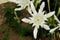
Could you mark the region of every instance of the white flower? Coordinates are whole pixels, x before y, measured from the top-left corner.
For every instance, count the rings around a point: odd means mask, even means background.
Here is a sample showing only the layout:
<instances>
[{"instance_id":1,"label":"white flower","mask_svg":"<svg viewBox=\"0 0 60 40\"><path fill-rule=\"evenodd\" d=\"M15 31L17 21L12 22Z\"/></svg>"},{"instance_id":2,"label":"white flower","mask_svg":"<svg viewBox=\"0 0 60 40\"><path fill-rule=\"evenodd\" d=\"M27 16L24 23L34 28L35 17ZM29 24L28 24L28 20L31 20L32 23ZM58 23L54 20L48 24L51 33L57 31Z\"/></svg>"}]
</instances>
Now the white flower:
<instances>
[{"instance_id":1,"label":"white flower","mask_svg":"<svg viewBox=\"0 0 60 40\"><path fill-rule=\"evenodd\" d=\"M60 24L60 22L58 18L57 19L56 15L54 15L55 20Z\"/></svg>"},{"instance_id":2,"label":"white flower","mask_svg":"<svg viewBox=\"0 0 60 40\"><path fill-rule=\"evenodd\" d=\"M19 8L14 9L16 10L21 10L26 8L26 6L29 6L30 0L10 0L8 1L13 2L19 5L16 6L22 6Z\"/></svg>"},{"instance_id":3,"label":"white flower","mask_svg":"<svg viewBox=\"0 0 60 40\"><path fill-rule=\"evenodd\" d=\"M0 0L0 4L8 2L8 0Z\"/></svg>"},{"instance_id":4,"label":"white flower","mask_svg":"<svg viewBox=\"0 0 60 40\"><path fill-rule=\"evenodd\" d=\"M56 15L54 15L55 20L58 22L58 26L50 30L50 34L51 32L53 34L55 30L59 28L60 31L60 22L58 18L57 19Z\"/></svg>"},{"instance_id":5,"label":"white flower","mask_svg":"<svg viewBox=\"0 0 60 40\"><path fill-rule=\"evenodd\" d=\"M42 0L36 0L39 4ZM36 1L34 0L32 0L32 2Z\"/></svg>"},{"instance_id":6,"label":"white flower","mask_svg":"<svg viewBox=\"0 0 60 40\"><path fill-rule=\"evenodd\" d=\"M22 21L26 23L33 24L32 27L36 26L35 27L33 33L34 38L36 39L37 38L37 34L39 27L40 26L45 29L48 30L50 30L49 26L45 24L45 20L47 20L47 18L52 17L50 16L54 15L55 11L51 12L47 14L44 14L45 10L44 12L43 10L45 6L45 2L42 3L38 12L36 12L35 8L32 2L30 3L31 7L29 11L29 12L32 17L27 18L23 18ZM32 12L33 12L33 13L32 14Z\"/></svg>"},{"instance_id":7,"label":"white flower","mask_svg":"<svg viewBox=\"0 0 60 40\"><path fill-rule=\"evenodd\" d=\"M58 29L58 27L54 27L56 28L51 29L49 32L53 34L56 29Z\"/></svg>"},{"instance_id":8,"label":"white flower","mask_svg":"<svg viewBox=\"0 0 60 40\"><path fill-rule=\"evenodd\" d=\"M60 24L58 24L58 26L54 28L49 31L52 35L53 34L55 30L59 28L60 31Z\"/></svg>"}]
</instances>

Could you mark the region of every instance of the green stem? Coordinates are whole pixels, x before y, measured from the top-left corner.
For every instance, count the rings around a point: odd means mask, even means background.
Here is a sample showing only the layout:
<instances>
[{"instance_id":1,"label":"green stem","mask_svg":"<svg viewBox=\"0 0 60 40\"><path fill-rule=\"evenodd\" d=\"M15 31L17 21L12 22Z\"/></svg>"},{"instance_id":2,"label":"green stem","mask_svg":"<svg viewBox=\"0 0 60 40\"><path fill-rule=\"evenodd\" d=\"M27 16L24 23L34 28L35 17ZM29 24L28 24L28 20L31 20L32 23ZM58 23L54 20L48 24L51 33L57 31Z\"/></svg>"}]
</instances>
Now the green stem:
<instances>
[{"instance_id":1,"label":"green stem","mask_svg":"<svg viewBox=\"0 0 60 40\"><path fill-rule=\"evenodd\" d=\"M20 22L19 17L18 17L16 12L14 11L15 16L14 19L16 19L19 24Z\"/></svg>"},{"instance_id":2,"label":"green stem","mask_svg":"<svg viewBox=\"0 0 60 40\"><path fill-rule=\"evenodd\" d=\"M38 0L34 0L34 5L36 9L38 5Z\"/></svg>"},{"instance_id":3,"label":"green stem","mask_svg":"<svg viewBox=\"0 0 60 40\"><path fill-rule=\"evenodd\" d=\"M48 4L48 8L49 12L51 11L50 8L50 0L47 0ZM53 21L52 18L47 19L51 22Z\"/></svg>"},{"instance_id":4,"label":"green stem","mask_svg":"<svg viewBox=\"0 0 60 40\"><path fill-rule=\"evenodd\" d=\"M60 6L58 10L57 17L60 13Z\"/></svg>"},{"instance_id":5,"label":"green stem","mask_svg":"<svg viewBox=\"0 0 60 40\"><path fill-rule=\"evenodd\" d=\"M50 13L50 0L47 0L48 4L48 9Z\"/></svg>"},{"instance_id":6,"label":"green stem","mask_svg":"<svg viewBox=\"0 0 60 40\"><path fill-rule=\"evenodd\" d=\"M55 6L54 9L55 11L57 6L58 0L56 0Z\"/></svg>"},{"instance_id":7,"label":"green stem","mask_svg":"<svg viewBox=\"0 0 60 40\"><path fill-rule=\"evenodd\" d=\"M15 16L18 17L16 12L14 11Z\"/></svg>"}]
</instances>

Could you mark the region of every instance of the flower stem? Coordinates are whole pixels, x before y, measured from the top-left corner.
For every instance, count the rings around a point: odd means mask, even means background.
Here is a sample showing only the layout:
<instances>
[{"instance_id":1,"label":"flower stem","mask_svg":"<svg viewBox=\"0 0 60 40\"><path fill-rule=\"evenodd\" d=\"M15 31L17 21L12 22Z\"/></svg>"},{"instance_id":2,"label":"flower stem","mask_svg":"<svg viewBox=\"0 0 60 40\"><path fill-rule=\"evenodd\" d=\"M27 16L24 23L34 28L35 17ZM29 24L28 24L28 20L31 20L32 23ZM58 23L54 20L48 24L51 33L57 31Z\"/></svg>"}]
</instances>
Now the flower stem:
<instances>
[{"instance_id":1,"label":"flower stem","mask_svg":"<svg viewBox=\"0 0 60 40\"><path fill-rule=\"evenodd\" d=\"M34 0L35 9L36 7L37 9L38 4L38 0Z\"/></svg>"},{"instance_id":2,"label":"flower stem","mask_svg":"<svg viewBox=\"0 0 60 40\"><path fill-rule=\"evenodd\" d=\"M20 22L19 17L18 17L16 12L14 11L15 16L14 19L17 20L18 24Z\"/></svg>"},{"instance_id":3,"label":"flower stem","mask_svg":"<svg viewBox=\"0 0 60 40\"><path fill-rule=\"evenodd\" d=\"M57 17L60 13L60 6L58 10Z\"/></svg>"},{"instance_id":4,"label":"flower stem","mask_svg":"<svg viewBox=\"0 0 60 40\"><path fill-rule=\"evenodd\" d=\"M48 9L50 13L50 0L47 0L48 4Z\"/></svg>"},{"instance_id":5,"label":"flower stem","mask_svg":"<svg viewBox=\"0 0 60 40\"><path fill-rule=\"evenodd\" d=\"M58 0L56 0L55 6L54 9L55 11L57 6Z\"/></svg>"}]
</instances>

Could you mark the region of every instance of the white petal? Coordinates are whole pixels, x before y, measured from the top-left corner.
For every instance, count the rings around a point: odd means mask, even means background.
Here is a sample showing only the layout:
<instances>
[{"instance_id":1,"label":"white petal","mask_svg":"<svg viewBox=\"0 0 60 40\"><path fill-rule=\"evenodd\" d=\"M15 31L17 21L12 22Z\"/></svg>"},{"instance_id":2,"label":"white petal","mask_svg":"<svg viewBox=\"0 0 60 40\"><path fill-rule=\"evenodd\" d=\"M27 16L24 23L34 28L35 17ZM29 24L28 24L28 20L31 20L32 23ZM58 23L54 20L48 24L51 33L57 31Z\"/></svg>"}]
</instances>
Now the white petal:
<instances>
[{"instance_id":1,"label":"white petal","mask_svg":"<svg viewBox=\"0 0 60 40\"><path fill-rule=\"evenodd\" d=\"M33 24L33 22L34 21L30 20L29 24Z\"/></svg>"},{"instance_id":2,"label":"white petal","mask_svg":"<svg viewBox=\"0 0 60 40\"><path fill-rule=\"evenodd\" d=\"M28 7L28 11L31 16L33 15L30 7Z\"/></svg>"},{"instance_id":3,"label":"white petal","mask_svg":"<svg viewBox=\"0 0 60 40\"><path fill-rule=\"evenodd\" d=\"M19 1L17 0L7 0L10 2L19 3Z\"/></svg>"},{"instance_id":4,"label":"white petal","mask_svg":"<svg viewBox=\"0 0 60 40\"><path fill-rule=\"evenodd\" d=\"M42 14L45 15L43 14L47 11L43 11Z\"/></svg>"},{"instance_id":5,"label":"white petal","mask_svg":"<svg viewBox=\"0 0 60 40\"><path fill-rule=\"evenodd\" d=\"M59 23L60 23L60 22L56 15L54 15L55 20Z\"/></svg>"},{"instance_id":6,"label":"white petal","mask_svg":"<svg viewBox=\"0 0 60 40\"><path fill-rule=\"evenodd\" d=\"M43 28L47 30L50 30L49 26L44 24L44 27Z\"/></svg>"},{"instance_id":7,"label":"white petal","mask_svg":"<svg viewBox=\"0 0 60 40\"><path fill-rule=\"evenodd\" d=\"M38 4L39 3L43 0L38 0Z\"/></svg>"},{"instance_id":8,"label":"white petal","mask_svg":"<svg viewBox=\"0 0 60 40\"><path fill-rule=\"evenodd\" d=\"M40 12L38 13L42 12L45 6L45 2L42 2L42 3L38 12Z\"/></svg>"},{"instance_id":9,"label":"white petal","mask_svg":"<svg viewBox=\"0 0 60 40\"><path fill-rule=\"evenodd\" d=\"M34 38L36 39L37 37L38 29L39 28L35 27L33 33Z\"/></svg>"},{"instance_id":10,"label":"white petal","mask_svg":"<svg viewBox=\"0 0 60 40\"><path fill-rule=\"evenodd\" d=\"M30 1L34 3L34 0L32 0Z\"/></svg>"},{"instance_id":11,"label":"white petal","mask_svg":"<svg viewBox=\"0 0 60 40\"><path fill-rule=\"evenodd\" d=\"M60 31L60 28L59 29Z\"/></svg>"},{"instance_id":12,"label":"white petal","mask_svg":"<svg viewBox=\"0 0 60 40\"><path fill-rule=\"evenodd\" d=\"M60 24L58 24L59 29L60 31Z\"/></svg>"},{"instance_id":13,"label":"white petal","mask_svg":"<svg viewBox=\"0 0 60 40\"><path fill-rule=\"evenodd\" d=\"M31 9L33 12L33 14L37 14L36 10L32 2L30 2L31 8Z\"/></svg>"},{"instance_id":14,"label":"white petal","mask_svg":"<svg viewBox=\"0 0 60 40\"><path fill-rule=\"evenodd\" d=\"M29 17L30 20L33 20L33 17Z\"/></svg>"},{"instance_id":15,"label":"white petal","mask_svg":"<svg viewBox=\"0 0 60 40\"><path fill-rule=\"evenodd\" d=\"M60 31L60 28L59 29Z\"/></svg>"},{"instance_id":16,"label":"white petal","mask_svg":"<svg viewBox=\"0 0 60 40\"><path fill-rule=\"evenodd\" d=\"M20 8L15 8L15 11L19 11L25 9L22 7Z\"/></svg>"},{"instance_id":17,"label":"white petal","mask_svg":"<svg viewBox=\"0 0 60 40\"><path fill-rule=\"evenodd\" d=\"M32 27L33 27L37 24L33 24Z\"/></svg>"},{"instance_id":18,"label":"white petal","mask_svg":"<svg viewBox=\"0 0 60 40\"><path fill-rule=\"evenodd\" d=\"M57 25L60 27L60 24Z\"/></svg>"},{"instance_id":19,"label":"white petal","mask_svg":"<svg viewBox=\"0 0 60 40\"><path fill-rule=\"evenodd\" d=\"M55 14L55 11L51 12L47 14L43 15L47 18L48 18Z\"/></svg>"},{"instance_id":20,"label":"white petal","mask_svg":"<svg viewBox=\"0 0 60 40\"><path fill-rule=\"evenodd\" d=\"M37 0L39 4L42 0ZM33 4L35 0L32 0Z\"/></svg>"},{"instance_id":21,"label":"white petal","mask_svg":"<svg viewBox=\"0 0 60 40\"><path fill-rule=\"evenodd\" d=\"M55 30L59 28L60 27L56 27L54 28L49 31L50 33L54 33Z\"/></svg>"},{"instance_id":22,"label":"white petal","mask_svg":"<svg viewBox=\"0 0 60 40\"><path fill-rule=\"evenodd\" d=\"M40 10L39 13L40 15L44 15L45 11L41 12Z\"/></svg>"},{"instance_id":23,"label":"white petal","mask_svg":"<svg viewBox=\"0 0 60 40\"><path fill-rule=\"evenodd\" d=\"M24 18L21 20L26 23L30 23L30 19Z\"/></svg>"}]
</instances>

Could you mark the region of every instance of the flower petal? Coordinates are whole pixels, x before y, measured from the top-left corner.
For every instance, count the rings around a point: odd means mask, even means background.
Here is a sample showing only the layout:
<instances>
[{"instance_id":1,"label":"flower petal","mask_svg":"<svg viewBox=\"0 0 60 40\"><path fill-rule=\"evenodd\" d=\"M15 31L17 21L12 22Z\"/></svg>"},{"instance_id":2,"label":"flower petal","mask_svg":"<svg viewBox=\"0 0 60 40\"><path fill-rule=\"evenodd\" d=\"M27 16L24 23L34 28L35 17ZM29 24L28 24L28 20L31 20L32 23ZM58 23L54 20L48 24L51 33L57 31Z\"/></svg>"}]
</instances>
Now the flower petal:
<instances>
[{"instance_id":1,"label":"flower petal","mask_svg":"<svg viewBox=\"0 0 60 40\"><path fill-rule=\"evenodd\" d=\"M33 15L30 7L27 8L29 9L27 9L30 15L32 16Z\"/></svg>"},{"instance_id":2,"label":"flower petal","mask_svg":"<svg viewBox=\"0 0 60 40\"><path fill-rule=\"evenodd\" d=\"M55 20L59 23L60 23L60 22L56 15L54 15Z\"/></svg>"},{"instance_id":3,"label":"flower petal","mask_svg":"<svg viewBox=\"0 0 60 40\"><path fill-rule=\"evenodd\" d=\"M49 26L44 24L43 26L45 26L43 28L47 30L50 30Z\"/></svg>"},{"instance_id":4,"label":"flower petal","mask_svg":"<svg viewBox=\"0 0 60 40\"><path fill-rule=\"evenodd\" d=\"M43 14L47 11L43 11L42 14L45 15Z\"/></svg>"},{"instance_id":5,"label":"flower petal","mask_svg":"<svg viewBox=\"0 0 60 40\"><path fill-rule=\"evenodd\" d=\"M42 15L44 15L45 11L41 12L40 10L39 14Z\"/></svg>"},{"instance_id":6,"label":"flower petal","mask_svg":"<svg viewBox=\"0 0 60 40\"><path fill-rule=\"evenodd\" d=\"M32 0L30 1L34 3L35 0Z\"/></svg>"},{"instance_id":7,"label":"flower petal","mask_svg":"<svg viewBox=\"0 0 60 40\"><path fill-rule=\"evenodd\" d=\"M45 6L45 2L42 2L42 3L38 12L40 12L38 13L42 12Z\"/></svg>"},{"instance_id":8,"label":"flower petal","mask_svg":"<svg viewBox=\"0 0 60 40\"><path fill-rule=\"evenodd\" d=\"M35 39L37 38L38 28L39 27L35 27L33 31L33 35Z\"/></svg>"},{"instance_id":9,"label":"flower petal","mask_svg":"<svg viewBox=\"0 0 60 40\"><path fill-rule=\"evenodd\" d=\"M17 4L18 3L20 2L17 0L8 0L9 2L13 2Z\"/></svg>"},{"instance_id":10,"label":"flower petal","mask_svg":"<svg viewBox=\"0 0 60 40\"><path fill-rule=\"evenodd\" d=\"M43 15L47 18L48 18L55 14L55 11L51 12L47 14Z\"/></svg>"},{"instance_id":11,"label":"flower petal","mask_svg":"<svg viewBox=\"0 0 60 40\"><path fill-rule=\"evenodd\" d=\"M36 10L32 2L30 2L31 8L31 9L33 12L33 14L37 14Z\"/></svg>"},{"instance_id":12,"label":"flower petal","mask_svg":"<svg viewBox=\"0 0 60 40\"><path fill-rule=\"evenodd\" d=\"M60 31L60 24L58 24L59 29Z\"/></svg>"},{"instance_id":13,"label":"flower petal","mask_svg":"<svg viewBox=\"0 0 60 40\"><path fill-rule=\"evenodd\" d=\"M24 18L21 20L26 23L30 23L30 19Z\"/></svg>"},{"instance_id":14,"label":"flower petal","mask_svg":"<svg viewBox=\"0 0 60 40\"><path fill-rule=\"evenodd\" d=\"M60 31L60 28L59 29Z\"/></svg>"},{"instance_id":15,"label":"flower petal","mask_svg":"<svg viewBox=\"0 0 60 40\"><path fill-rule=\"evenodd\" d=\"M15 8L15 11L19 11L25 9L22 7L20 8Z\"/></svg>"},{"instance_id":16,"label":"flower petal","mask_svg":"<svg viewBox=\"0 0 60 40\"><path fill-rule=\"evenodd\" d=\"M54 28L49 31L50 33L54 33L55 30L59 28L60 27L56 27Z\"/></svg>"},{"instance_id":17,"label":"flower petal","mask_svg":"<svg viewBox=\"0 0 60 40\"><path fill-rule=\"evenodd\" d=\"M38 0L38 4L39 3L43 0Z\"/></svg>"},{"instance_id":18,"label":"flower petal","mask_svg":"<svg viewBox=\"0 0 60 40\"><path fill-rule=\"evenodd\" d=\"M42 0L37 0L39 4ZM32 0L33 4L35 0Z\"/></svg>"},{"instance_id":19,"label":"flower petal","mask_svg":"<svg viewBox=\"0 0 60 40\"><path fill-rule=\"evenodd\" d=\"M32 27L33 27L37 24L33 24Z\"/></svg>"}]
</instances>

